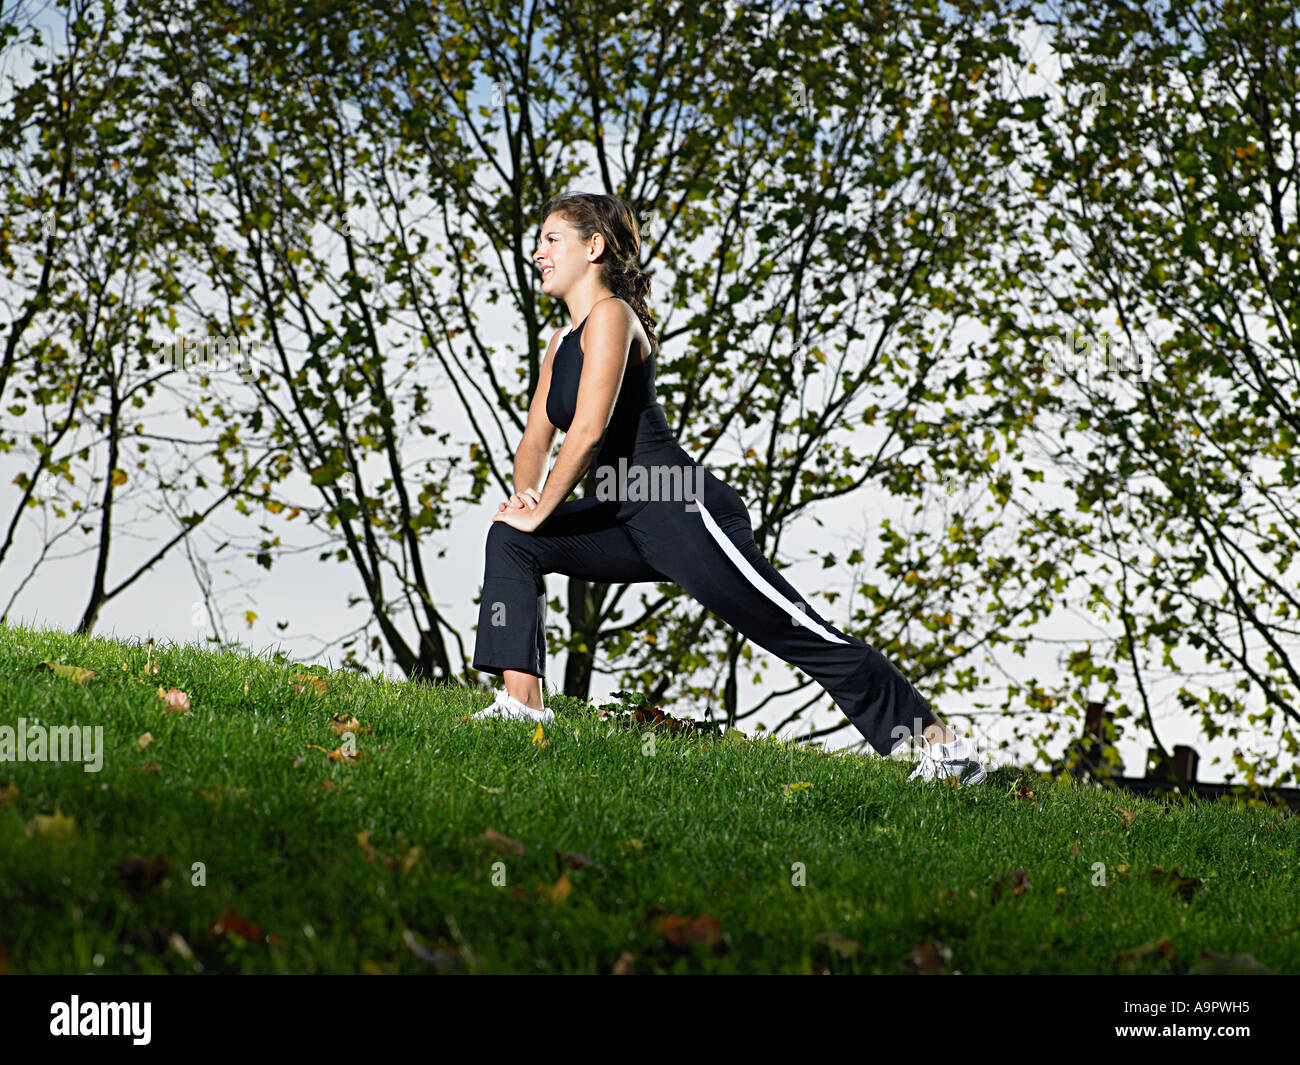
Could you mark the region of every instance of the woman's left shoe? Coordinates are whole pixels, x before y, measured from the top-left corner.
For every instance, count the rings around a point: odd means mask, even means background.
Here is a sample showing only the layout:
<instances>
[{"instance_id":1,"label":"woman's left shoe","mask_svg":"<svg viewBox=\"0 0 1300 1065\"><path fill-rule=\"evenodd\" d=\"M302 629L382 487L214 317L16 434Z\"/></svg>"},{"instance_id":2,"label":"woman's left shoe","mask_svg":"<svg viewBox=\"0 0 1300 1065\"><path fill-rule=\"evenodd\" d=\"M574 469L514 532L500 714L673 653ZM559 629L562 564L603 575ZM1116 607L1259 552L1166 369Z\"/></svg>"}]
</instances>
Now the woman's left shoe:
<instances>
[{"instance_id":1,"label":"woman's left shoe","mask_svg":"<svg viewBox=\"0 0 1300 1065\"><path fill-rule=\"evenodd\" d=\"M926 781L942 778L955 778L960 785L982 782L987 774L985 766L979 758L975 743L967 737L958 737L946 744L932 744L922 739L920 746L920 762L915 770L909 775L908 780L919 778Z\"/></svg>"},{"instance_id":2,"label":"woman's left shoe","mask_svg":"<svg viewBox=\"0 0 1300 1065\"><path fill-rule=\"evenodd\" d=\"M532 708L509 695L504 689L497 690L495 702L486 709L470 716L477 719L523 719L546 723L554 720L554 712L544 707L540 710Z\"/></svg>"}]
</instances>

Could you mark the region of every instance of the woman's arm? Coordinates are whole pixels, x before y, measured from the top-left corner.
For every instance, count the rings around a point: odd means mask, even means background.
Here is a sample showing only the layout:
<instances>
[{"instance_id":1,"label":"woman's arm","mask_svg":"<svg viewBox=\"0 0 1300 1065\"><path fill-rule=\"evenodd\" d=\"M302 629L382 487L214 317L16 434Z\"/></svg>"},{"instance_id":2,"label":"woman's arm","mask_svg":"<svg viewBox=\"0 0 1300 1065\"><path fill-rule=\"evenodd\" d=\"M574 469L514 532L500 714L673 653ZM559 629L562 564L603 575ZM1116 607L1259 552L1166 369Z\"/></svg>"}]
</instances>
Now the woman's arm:
<instances>
[{"instance_id":1,"label":"woman's arm","mask_svg":"<svg viewBox=\"0 0 1300 1065\"><path fill-rule=\"evenodd\" d=\"M525 490L532 489L540 494L544 475L559 429L551 423L545 409L551 382L553 358L563 331L557 330L551 340L539 371L539 379L531 403L524 433L516 451L514 465L515 493L522 496Z\"/></svg>"},{"instance_id":2,"label":"woman's arm","mask_svg":"<svg viewBox=\"0 0 1300 1065\"><path fill-rule=\"evenodd\" d=\"M566 434L555 464L546 480L540 501L534 513L544 522L569 495L585 473L599 451L619 394L634 333L630 310L621 300L599 300L588 315L582 336L583 362L573 420Z\"/></svg>"}]
</instances>

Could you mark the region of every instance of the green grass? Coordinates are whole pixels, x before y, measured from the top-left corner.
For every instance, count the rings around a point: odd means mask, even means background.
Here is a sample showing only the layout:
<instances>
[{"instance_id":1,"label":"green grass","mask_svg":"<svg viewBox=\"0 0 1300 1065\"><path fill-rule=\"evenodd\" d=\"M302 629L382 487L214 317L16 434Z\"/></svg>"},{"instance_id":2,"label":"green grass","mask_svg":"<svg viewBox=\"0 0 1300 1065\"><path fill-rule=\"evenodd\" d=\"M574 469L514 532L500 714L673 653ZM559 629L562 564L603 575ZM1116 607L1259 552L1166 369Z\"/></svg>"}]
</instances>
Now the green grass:
<instances>
[{"instance_id":1,"label":"green grass","mask_svg":"<svg viewBox=\"0 0 1300 1065\"><path fill-rule=\"evenodd\" d=\"M16 973L139 972L822 972L1187 972L1224 964L1212 955L1249 955L1273 972L1300 972L1300 939L1294 905L1300 832L1294 815L1224 803L1156 801L1001 768L972 788L906 781L907 763L822 752L776 741L617 727L582 701L553 697L557 718L536 746L531 723L464 721L491 698L467 688L390 683L342 671L326 675L327 691L294 690L295 665L174 644L152 650L158 672L146 674L147 648L136 643L0 626L0 725L103 725L103 770L92 773L76 762L0 762L0 963ZM341 739L329 726L334 713L358 719L357 764L330 761ZM82 685L37 667L44 660L91 668L98 675ZM168 713L157 687L189 693L188 713ZM497 850L480 839L488 829L522 844L520 855ZM228 909L252 927L218 921Z\"/></svg>"}]
</instances>

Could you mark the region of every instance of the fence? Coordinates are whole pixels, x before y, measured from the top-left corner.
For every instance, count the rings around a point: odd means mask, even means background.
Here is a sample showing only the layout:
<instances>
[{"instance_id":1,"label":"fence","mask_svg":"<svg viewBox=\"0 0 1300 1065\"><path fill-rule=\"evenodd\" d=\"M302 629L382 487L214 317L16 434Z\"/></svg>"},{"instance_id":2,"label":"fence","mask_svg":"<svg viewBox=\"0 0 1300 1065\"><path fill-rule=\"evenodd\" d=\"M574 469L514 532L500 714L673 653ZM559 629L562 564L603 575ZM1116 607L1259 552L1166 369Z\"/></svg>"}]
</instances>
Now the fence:
<instances>
[{"instance_id":1,"label":"fence","mask_svg":"<svg viewBox=\"0 0 1300 1065\"><path fill-rule=\"evenodd\" d=\"M1246 784L1207 783L1196 781L1199 757L1195 749L1186 745L1176 745L1169 760L1163 759L1158 748L1149 748L1145 775L1141 777L1123 776L1123 763L1113 766L1102 757L1102 748L1113 741L1112 713L1102 703L1092 702L1087 705L1078 761L1070 770L1075 776L1109 783L1116 787L1139 794L1151 795L1164 793L1195 794L1203 798L1218 799L1222 797L1263 799L1271 803L1284 804L1292 810L1300 810L1300 788L1251 788Z\"/></svg>"}]
</instances>

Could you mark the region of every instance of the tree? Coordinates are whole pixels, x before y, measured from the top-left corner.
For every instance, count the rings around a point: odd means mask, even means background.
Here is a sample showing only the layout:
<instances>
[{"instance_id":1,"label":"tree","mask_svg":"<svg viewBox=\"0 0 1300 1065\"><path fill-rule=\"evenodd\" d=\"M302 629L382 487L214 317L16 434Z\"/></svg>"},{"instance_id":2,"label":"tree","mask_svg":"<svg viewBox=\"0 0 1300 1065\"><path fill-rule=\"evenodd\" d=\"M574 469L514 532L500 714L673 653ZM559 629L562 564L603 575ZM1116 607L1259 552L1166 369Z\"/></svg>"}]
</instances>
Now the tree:
<instances>
[{"instance_id":1,"label":"tree","mask_svg":"<svg viewBox=\"0 0 1300 1065\"><path fill-rule=\"evenodd\" d=\"M1049 310L1047 320L1026 313L1006 328L1024 344L990 371L990 385L1007 391L1010 408L1039 410L1035 436L1082 522L1084 553L1071 581L1090 613L1113 623L1109 636L1076 648L1067 660L1079 702L1090 683L1116 704L1117 719L1136 714L1167 759L1155 718L1164 706L1198 718L1203 735L1239 740L1232 761L1252 786L1297 753L1300 674L1296 556L1299 543L1296 443L1300 414L1300 254L1296 24L1281 7L1177 1L1159 6L1067 3L1050 23L1063 67L1060 109L1025 104L1035 148L1024 156L1025 192L1011 208L1037 222L1008 264L1035 307Z\"/></svg>"},{"instance_id":2,"label":"tree","mask_svg":"<svg viewBox=\"0 0 1300 1065\"><path fill-rule=\"evenodd\" d=\"M161 109L140 109L134 102L148 90L147 65L134 50L139 42L138 21L115 19L111 11L97 24L88 4L67 20L67 50L51 67L37 59L32 82L15 86L0 123L5 194L0 258L10 281L23 269L5 336L0 391L8 415L0 446L18 467L16 498L0 533L0 566L6 562L25 528L41 542L35 561L11 592L0 619L61 540L82 545L73 553L91 555L90 582L78 631L90 632L106 603L128 590L249 481L257 463L227 461L225 490L206 499L180 483L206 444L162 427L161 400L178 396L145 333L148 323L176 322L165 302L175 293L169 263L151 273L147 260L165 241L154 181L169 170ZM127 526L178 498L173 532L135 554L114 581L109 554ZM4 24L6 43L22 34L16 22Z\"/></svg>"}]
</instances>

